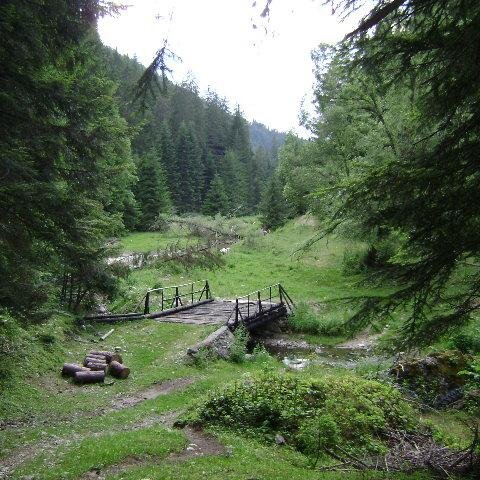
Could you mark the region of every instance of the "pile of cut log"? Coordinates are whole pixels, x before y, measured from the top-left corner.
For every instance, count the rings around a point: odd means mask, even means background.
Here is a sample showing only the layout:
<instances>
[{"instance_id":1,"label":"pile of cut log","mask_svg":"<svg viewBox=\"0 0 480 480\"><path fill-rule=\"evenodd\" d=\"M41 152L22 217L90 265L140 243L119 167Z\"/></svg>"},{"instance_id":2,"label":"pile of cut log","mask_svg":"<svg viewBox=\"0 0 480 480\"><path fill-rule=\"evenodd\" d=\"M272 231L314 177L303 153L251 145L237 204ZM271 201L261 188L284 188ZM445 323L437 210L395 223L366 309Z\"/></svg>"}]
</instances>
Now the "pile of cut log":
<instances>
[{"instance_id":1,"label":"pile of cut log","mask_svg":"<svg viewBox=\"0 0 480 480\"><path fill-rule=\"evenodd\" d=\"M103 382L107 373L117 378L127 378L130 372L129 368L123 365L121 356L118 353L106 351L90 351L86 356L83 362L83 365L67 363L63 364L62 375L72 377L77 384L81 384Z\"/></svg>"}]
</instances>

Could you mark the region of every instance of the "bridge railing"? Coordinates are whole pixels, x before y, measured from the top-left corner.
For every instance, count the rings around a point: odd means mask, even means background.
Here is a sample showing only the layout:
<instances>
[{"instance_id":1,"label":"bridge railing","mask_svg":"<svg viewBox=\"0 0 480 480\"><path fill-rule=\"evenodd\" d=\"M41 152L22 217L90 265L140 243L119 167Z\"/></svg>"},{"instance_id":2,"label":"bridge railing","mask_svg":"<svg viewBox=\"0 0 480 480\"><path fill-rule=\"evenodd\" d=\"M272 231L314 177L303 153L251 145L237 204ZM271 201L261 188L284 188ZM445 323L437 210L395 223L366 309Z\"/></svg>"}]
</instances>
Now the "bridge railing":
<instances>
[{"instance_id":1,"label":"bridge railing","mask_svg":"<svg viewBox=\"0 0 480 480\"><path fill-rule=\"evenodd\" d=\"M265 312L280 305L285 305L290 312L294 307L293 301L280 283L277 283L235 299L235 306L226 324L236 328L240 323L257 315Z\"/></svg>"},{"instance_id":2,"label":"bridge railing","mask_svg":"<svg viewBox=\"0 0 480 480\"><path fill-rule=\"evenodd\" d=\"M209 300L212 298L209 284L207 280L201 280L180 285L168 286L149 290L144 297L144 314L149 314L152 309L155 311L162 311L168 309L176 308L194 304L204 300Z\"/></svg>"}]
</instances>

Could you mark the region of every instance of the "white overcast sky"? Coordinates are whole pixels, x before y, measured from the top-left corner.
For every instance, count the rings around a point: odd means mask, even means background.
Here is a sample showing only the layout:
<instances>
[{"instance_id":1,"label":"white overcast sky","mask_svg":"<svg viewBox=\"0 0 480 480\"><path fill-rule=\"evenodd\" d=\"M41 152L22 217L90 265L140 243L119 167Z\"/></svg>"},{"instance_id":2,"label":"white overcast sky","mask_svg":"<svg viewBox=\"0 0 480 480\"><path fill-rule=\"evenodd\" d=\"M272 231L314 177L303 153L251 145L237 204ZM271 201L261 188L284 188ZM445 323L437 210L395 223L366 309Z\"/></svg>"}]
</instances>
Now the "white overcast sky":
<instances>
[{"instance_id":1,"label":"white overcast sky","mask_svg":"<svg viewBox=\"0 0 480 480\"><path fill-rule=\"evenodd\" d=\"M131 6L118 17L101 19L99 23L99 30L103 43L117 49L121 53L136 57L143 65L148 65L166 37L171 48L183 61L173 64L173 81L180 82L190 74L195 78L203 94L209 86L228 101L232 109L238 103L248 120L254 119L280 131L292 130L303 133L298 124L298 115L302 98L306 95L308 105L314 81L310 53L320 42L335 43L357 24L361 15L357 14L343 22L326 7L321 6L322 0L272 0L270 17L266 20L259 17L266 0L257 0L255 8L252 0L124 0Z\"/></svg>"}]
</instances>

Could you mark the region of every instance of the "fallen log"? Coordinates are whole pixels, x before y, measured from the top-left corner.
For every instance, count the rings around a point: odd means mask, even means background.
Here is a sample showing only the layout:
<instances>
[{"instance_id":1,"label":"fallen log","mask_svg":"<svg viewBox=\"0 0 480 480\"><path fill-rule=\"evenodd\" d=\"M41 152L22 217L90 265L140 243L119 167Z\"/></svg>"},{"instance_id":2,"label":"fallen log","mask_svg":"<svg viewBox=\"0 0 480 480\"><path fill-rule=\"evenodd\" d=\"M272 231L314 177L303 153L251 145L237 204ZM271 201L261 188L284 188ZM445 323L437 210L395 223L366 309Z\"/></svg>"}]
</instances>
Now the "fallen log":
<instances>
[{"instance_id":1,"label":"fallen log","mask_svg":"<svg viewBox=\"0 0 480 480\"><path fill-rule=\"evenodd\" d=\"M106 365L108 363L105 357L95 356L86 356L83 362L83 365L86 366L88 362L89 363L102 363Z\"/></svg>"},{"instance_id":2,"label":"fallen log","mask_svg":"<svg viewBox=\"0 0 480 480\"><path fill-rule=\"evenodd\" d=\"M75 383L82 384L103 382L105 378L105 371L79 371L75 373L74 378Z\"/></svg>"},{"instance_id":3,"label":"fallen log","mask_svg":"<svg viewBox=\"0 0 480 480\"><path fill-rule=\"evenodd\" d=\"M104 351L90 351L88 355L86 356L104 356L108 364L112 361L116 361L120 363L122 363L122 357L118 354L114 352Z\"/></svg>"},{"instance_id":4,"label":"fallen log","mask_svg":"<svg viewBox=\"0 0 480 480\"><path fill-rule=\"evenodd\" d=\"M68 376L73 377L76 372L83 371L89 371L89 368L76 364L65 363L63 366L61 374L64 376Z\"/></svg>"},{"instance_id":5,"label":"fallen log","mask_svg":"<svg viewBox=\"0 0 480 480\"><path fill-rule=\"evenodd\" d=\"M108 373L117 378L123 378L121 379L127 378L130 372L130 369L124 365L114 360L109 364Z\"/></svg>"},{"instance_id":6,"label":"fallen log","mask_svg":"<svg viewBox=\"0 0 480 480\"><path fill-rule=\"evenodd\" d=\"M93 371L101 371L106 372L108 367L106 363L98 363L88 362L86 365L86 367Z\"/></svg>"}]
</instances>

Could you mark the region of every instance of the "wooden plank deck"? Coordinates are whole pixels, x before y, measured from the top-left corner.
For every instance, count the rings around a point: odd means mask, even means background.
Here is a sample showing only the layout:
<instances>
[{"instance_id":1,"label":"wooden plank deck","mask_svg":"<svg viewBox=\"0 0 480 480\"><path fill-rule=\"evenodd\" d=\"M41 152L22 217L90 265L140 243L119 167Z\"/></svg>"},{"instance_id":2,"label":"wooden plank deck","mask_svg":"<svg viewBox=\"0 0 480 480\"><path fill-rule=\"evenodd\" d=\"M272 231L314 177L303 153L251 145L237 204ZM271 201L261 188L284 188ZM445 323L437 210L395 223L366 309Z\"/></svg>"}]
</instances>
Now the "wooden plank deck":
<instances>
[{"instance_id":1,"label":"wooden plank deck","mask_svg":"<svg viewBox=\"0 0 480 480\"><path fill-rule=\"evenodd\" d=\"M158 316L155 320L162 322L182 323L191 324L213 324L230 325L234 325L235 317L235 301L221 300L215 300L210 302L188 308L188 309L176 312L171 312L170 314ZM256 302L243 302L239 304L239 311L241 315L241 320L244 320L248 328L249 320L256 319L255 324L261 323L262 316L272 310L276 310L281 304L272 302L263 302L261 312Z\"/></svg>"},{"instance_id":2,"label":"wooden plank deck","mask_svg":"<svg viewBox=\"0 0 480 480\"><path fill-rule=\"evenodd\" d=\"M235 302L224 300L215 300L210 302L195 306L185 310L173 313L156 318L157 321L162 322L184 323L191 324L225 324L235 308Z\"/></svg>"}]
</instances>

